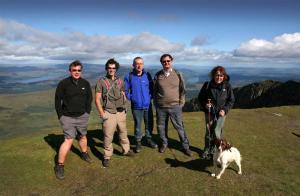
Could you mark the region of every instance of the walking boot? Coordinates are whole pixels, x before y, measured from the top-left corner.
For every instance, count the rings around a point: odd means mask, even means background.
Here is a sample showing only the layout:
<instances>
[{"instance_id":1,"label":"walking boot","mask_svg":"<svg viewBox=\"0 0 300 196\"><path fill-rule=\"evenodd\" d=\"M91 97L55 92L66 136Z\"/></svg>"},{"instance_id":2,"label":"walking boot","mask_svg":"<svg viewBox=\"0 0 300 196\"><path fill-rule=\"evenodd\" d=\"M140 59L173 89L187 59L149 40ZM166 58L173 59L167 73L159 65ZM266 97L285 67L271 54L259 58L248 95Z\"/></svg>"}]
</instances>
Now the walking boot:
<instances>
[{"instance_id":1,"label":"walking boot","mask_svg":"<svg viewBox=\"0 0 300 196\"><path fill-rule=\"evenodd\" d=\"M136 150L136 154L137 153L141 152L142 148L142 146L141 141L137 141L135 152Z\"/></svg>"},{"instance_id":2,"label":"walking boot","mask_svg":"<svg viewBox=\"0 0 300 196\"><path fill-rule=\"evenodd\" d=\"M147 139L147 142L148 146L154 149L158 147L158 145L151 139Z\"/></svg>"}]
</instances>

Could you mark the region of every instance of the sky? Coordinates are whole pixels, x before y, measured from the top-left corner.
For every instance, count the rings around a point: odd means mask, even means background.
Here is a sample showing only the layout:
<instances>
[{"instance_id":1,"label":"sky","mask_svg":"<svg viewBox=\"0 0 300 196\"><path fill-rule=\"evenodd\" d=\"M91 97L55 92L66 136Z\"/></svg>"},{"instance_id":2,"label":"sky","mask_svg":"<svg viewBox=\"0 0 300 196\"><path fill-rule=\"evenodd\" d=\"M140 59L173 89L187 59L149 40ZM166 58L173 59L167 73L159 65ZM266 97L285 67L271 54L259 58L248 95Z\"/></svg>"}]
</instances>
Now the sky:
<instances>
[{"instance_id":1,"label":"sky","mask_svg":"<svg viewBox=\"0 0 300 196\"><path fill-rule=\"evenodd\" d=\"M130 65L134 57L139 56L143 57L146 65L159 65L159 59L162 54L169 53L174 57L174 64L197 66L219 65L230 66L246 66L283 67L300 66L300 0L159 0L109 0L71 0L0 0L0 66L49 65L69 63L77 58L84 63L95 63L103 64L110 58L114 58L122 64Z\"/></svg>"}]
</instances>

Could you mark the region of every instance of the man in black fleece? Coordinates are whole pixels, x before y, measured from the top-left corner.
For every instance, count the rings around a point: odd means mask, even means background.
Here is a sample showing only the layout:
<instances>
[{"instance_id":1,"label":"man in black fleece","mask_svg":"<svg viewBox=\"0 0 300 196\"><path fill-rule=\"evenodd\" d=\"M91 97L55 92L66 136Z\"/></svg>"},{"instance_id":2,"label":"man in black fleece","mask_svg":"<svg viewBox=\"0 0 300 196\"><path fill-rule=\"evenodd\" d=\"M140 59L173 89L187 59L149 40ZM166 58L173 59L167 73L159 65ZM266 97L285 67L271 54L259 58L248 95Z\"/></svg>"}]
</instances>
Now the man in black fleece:
<instances>
[{"instance_id":1,"label":"man in black fleece","mask_svg":"<svg viewBox=\"0 0 300 196\"><path fill-rule=\"evenodd\" d=\"M86 138L89 115L91 111L92 93L91 88L89 82L81 77L83 66L79 60L70 63L69 68L70 76L60 81L56 89L55 98L55 108L61 125L63 129L64 135L64 141L61 145L59 150L57 163L54 168L56 177L59 179L64 179L64 164L66 156L72 145L74 139L77 137L79 138L79 144L81 151L81 158L87 162L91 163L92 161L87 152L87 138Z\"/></svg>"}]
</instances>

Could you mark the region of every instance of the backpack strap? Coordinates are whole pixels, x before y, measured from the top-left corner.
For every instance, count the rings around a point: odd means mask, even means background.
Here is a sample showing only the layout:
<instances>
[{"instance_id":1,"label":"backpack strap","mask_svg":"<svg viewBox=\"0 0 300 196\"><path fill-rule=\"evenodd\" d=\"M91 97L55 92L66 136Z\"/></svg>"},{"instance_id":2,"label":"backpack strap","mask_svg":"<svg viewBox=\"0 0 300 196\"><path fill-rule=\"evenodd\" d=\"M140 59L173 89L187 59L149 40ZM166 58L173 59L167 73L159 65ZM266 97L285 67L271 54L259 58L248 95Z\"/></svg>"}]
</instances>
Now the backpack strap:
<instances>
[{"instance_id":1,"label":"backpack strap","mask_svg":"<svg viewBox=\"0 0 300 196\"><path fill-rule=\"evenodd\" d=\"M109 94L114 87L117 88L119 88L121 90L123 83L121 79L120 78L116 78L118 79L114 81L113 82L111 85L108 78L106 77L104 77L100 79L101 82L102 80L105 86L106 92L103 92L104 95L102 99L103 99L103 104L104 102L103 106L106 107L107 102L109 101L109 97L114 98L115 98L115 96L110 94Z\"/></svg>"},{"instance_id":2,"label":"backpack strap","mask_svg":"<svg viewBox=\"0 0 300 196\"><path fill-rule=\"evenodd\" d=\"M131 95L132 92L132 82L131 84L132 80L133 75L132 77L133 74L133 71L129 72L128 76L128 80L129 86L128 90Z\"/></svg>"},{"instance_id":3,"label":"backpack strap","mask_svg":"<svg viewBox=\"0 0 300 196\"><path fill-rule=\"evenodd\" d=\"M163 74L163 70L158 71L155 75L153 79L155 83L156 79L157 80L159 75Z\"/></svg>"},{"instance_id":4,"label":"backpack strap","mask_svg":"<svg viewBox=\"0 0 300 196\"><path fill-rule=\"evenodd\" d=\"M156 88L156 82L157 84L156 80L157 81L159 75L163 74L163 70L158 71L154 76L153 81L154 88L155 86Z\"/></svg>"},{"instance_id":5,"label":"backpack strap","mask_svg":"<svg viewBox=\"0 0 300 196\"><path fill-rule=\"evenodd\" d=\"M133 72L131 72L133 71L129 72L129 78L128 76L129 82L131 84Z\"/></svg>"},{"instance_id":6,"label":"backpack strap","mask_svg":"<svg viewBox=\"0 0 300 196\"><path fill-rule=\"evenodd\" d=\"M119 77L117 80L117 84L121 90L122 87L122 81Z\"/></svg>"},{"instance_id":7,"label":"backpack strap","mask_svg":"<svg viewBox=\"0 0 300 196\"><path fill-rule=\"evenodd\" d=\"M206 84L206 90L207 92L210 85L210 81L207 81Z\"/></svg>"},{"instance_id":8,"label":"backpack strap","mask_svg":"<svg viewBox=\"0 0 300 196\"><path fill-rule=\"evenodd\" d=\"M100 80L101 82L102 80L105 86L106 92L105 93L105 97L104 95L103 99L107 99L108 95L114 84L111 85L107 77L102 77Z\"/></svg>"},{"instance_id":9,"label":"backpack strap","mask_svg":"<svg viewBox=\"0 0 300 196\"><path fill-rule=\"evenodd\" d=\"M108 92L110 88L110 84L107 78L104 78L102 79L106 87L106 88Z\"/></svg>"},{"instance_id":10,"label":"backpack strap","mask_svg":"<svg viewBox=\"0 0 300 196\"><path fill-rule=\"evenodd\" d=\"M183 83L183 79L181 73L175 69L173 69L177 75L179 79L179 87L180 93L179 91L180 95L180 96L186 93L186 90Z\"/></svg>"},{"instance_id":11,"label":"backpack strap","mask_svg":"<svg viewBox=\"0 0 300 196\"><path fill-rule=\"evenodd\" d=\"M110 90L112 87L108 79L109 78L104 77L99 80L102 80L105 85L107 92L110 91ZM118 81L114 81L113 84L114 86L114 83L117 82L117 86L121 89L123 84L121 79L119 78L116 80Z\"/></svg>"}]
</instances>

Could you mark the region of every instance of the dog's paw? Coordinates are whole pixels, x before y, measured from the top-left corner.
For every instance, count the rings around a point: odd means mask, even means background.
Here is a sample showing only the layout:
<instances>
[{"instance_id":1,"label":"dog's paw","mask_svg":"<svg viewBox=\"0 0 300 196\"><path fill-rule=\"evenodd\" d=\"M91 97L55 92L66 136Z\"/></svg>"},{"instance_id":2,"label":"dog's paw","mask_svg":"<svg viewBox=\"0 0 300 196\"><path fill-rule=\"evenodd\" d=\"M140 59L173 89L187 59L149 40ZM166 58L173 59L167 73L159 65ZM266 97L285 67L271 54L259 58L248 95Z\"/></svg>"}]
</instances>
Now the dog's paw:
<instances>
[{"instance_id":1,"label":"dog's paw","mask_svg":"<svg viewBox=\"0 0 300 196\"><path fill-rule=\"evenodd\" d=\"M214 177L215 177L215 173L211 173L211 176Z\"/></svg>"},{"instance_id":2,"label":"dog's paw","mask_svg":"<svg viewBox=\"0 0 300 196\"><path fill-rule=\"evenodd\" d=\"M217 177L216 175L216 179L220 179L220 178L219 174Z\"/></svg>"},{"instance_id":3,"label":"dog's paw","mask_svg":"<svg viewBox=\"0 0 300 196\"><path fill-rule=\"evenodd\" d=\"M237 173L240 175L242 175L242 172L240 171Z\"/></svg>"}]
</instances>

